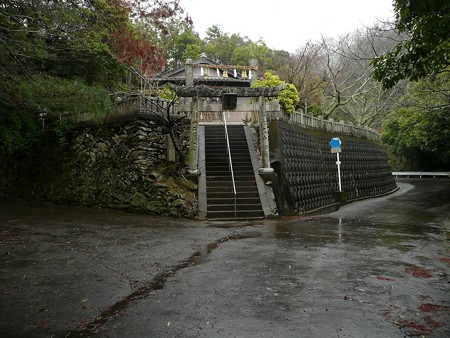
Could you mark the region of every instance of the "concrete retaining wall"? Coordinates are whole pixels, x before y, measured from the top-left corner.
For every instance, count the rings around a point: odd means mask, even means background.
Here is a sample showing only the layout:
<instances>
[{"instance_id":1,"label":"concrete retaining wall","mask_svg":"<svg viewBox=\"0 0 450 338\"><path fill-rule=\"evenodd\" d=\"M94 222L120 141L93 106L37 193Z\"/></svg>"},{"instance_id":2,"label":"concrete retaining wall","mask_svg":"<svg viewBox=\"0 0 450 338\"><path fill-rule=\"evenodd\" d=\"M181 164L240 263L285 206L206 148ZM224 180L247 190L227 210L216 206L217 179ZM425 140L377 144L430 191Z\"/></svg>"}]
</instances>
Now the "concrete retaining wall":
<instances>
[{"instance_id":1,"label":"concrete retaining wall","mask_svg":"<svg viewBox=\"0 0 450 338\"><path fill-rule=\"evenodd\" d=\"M281 213L300 213L314 210L336 204L336 192L338 188L336 154L332 154L329 142L332 137L338 137L342 140L341 167L342 189L346 194L347 200L352 200L386 194L397 189L395 182L387 163L387 157L379 143L362 138L338 135L320 131L315 131L292 125L282 121L272 121L269 126L270 130L270 141L271 163L277 174L281 190L278 203Z\"/></svg>"}]
</instances>

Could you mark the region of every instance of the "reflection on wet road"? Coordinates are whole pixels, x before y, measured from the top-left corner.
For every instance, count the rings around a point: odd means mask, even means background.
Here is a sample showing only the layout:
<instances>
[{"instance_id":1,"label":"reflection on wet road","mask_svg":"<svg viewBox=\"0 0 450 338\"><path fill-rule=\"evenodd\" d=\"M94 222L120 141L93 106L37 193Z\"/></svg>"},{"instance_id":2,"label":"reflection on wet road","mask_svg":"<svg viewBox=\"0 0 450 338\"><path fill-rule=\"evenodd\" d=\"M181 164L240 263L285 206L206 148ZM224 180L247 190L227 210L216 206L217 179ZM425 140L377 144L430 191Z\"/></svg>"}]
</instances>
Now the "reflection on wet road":
<instances>
[{"instance_id":1,"label":"reflection on wet road","mask_svg":"<svg viewBox=\"0 0 450 338\"><path fill-rule=\"evenodd\" d=\"M183 221L45 204L34 205L21 202L0 203L1 247L2 253L0 334L5 337L29 336L165 337L398 337L411 336L450 337L449 237L450 229L450 181L425 180L399 180L400 190L391 196L352 203L331 214L291 220L273 220L239 223Z\"/></svg>"}]
</instances>

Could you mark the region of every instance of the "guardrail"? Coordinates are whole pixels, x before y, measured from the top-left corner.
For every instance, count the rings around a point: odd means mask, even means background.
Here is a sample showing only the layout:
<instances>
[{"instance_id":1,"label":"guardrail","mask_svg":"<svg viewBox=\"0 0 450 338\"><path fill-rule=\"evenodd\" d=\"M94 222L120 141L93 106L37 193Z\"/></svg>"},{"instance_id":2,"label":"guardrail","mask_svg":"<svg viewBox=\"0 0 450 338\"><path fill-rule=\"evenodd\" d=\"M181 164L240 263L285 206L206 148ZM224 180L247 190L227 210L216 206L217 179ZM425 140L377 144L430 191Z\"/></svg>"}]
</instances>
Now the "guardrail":
<instances>
[{"instance_id":1,"label":"guardrail","mask_svg":"<svg viewBox=\"0 0 450 338\"><path fill-rule=\"evenodd\" d=\"M406 171L404 172L392 172L392 175L396 178L450 178L450 172L420 172Z\"/></svg>"}]
</instances>

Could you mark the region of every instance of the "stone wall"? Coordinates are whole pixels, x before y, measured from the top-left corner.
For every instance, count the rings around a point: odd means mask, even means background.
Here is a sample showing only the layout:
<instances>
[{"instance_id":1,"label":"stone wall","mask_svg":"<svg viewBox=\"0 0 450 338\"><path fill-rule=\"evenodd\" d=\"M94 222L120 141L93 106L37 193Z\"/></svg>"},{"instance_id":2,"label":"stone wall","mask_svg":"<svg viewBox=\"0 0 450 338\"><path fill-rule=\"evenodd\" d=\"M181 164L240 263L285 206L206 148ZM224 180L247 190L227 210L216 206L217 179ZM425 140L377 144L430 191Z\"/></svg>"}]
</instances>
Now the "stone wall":
<instances>
[{"instance_id":1,"label":"stone wall","mask_svg":"<svg viewBox=\"0 0 450 338\"><path fill-rule=\"evenodd\" d=\"M168 148L168 138L160 124L154 119L136 119L100 126L83 127L73 132L69 148L61 150L55 140L49 134L38 148L38 152L20 160L3 170L6 181L3 185L7 196L34 198L62 203L123 210L140 213L178 217L194 217L196 210L195 186L184 179L175 177L170 170L174 170L167 164Z\"/></svg>"},{"instance_id":2,"label":"stone wall","mask_svg":"<svg viewBox=\"0 0 450 338\"><path fill-rule=\"evenodd\" d=\"M270 126L270 140L271 164L277 173L281 189L281 200L279 204L284 213L302 213L332 205L336 203L336 192L338 188L336 154L332 154L329 142L332 137L338 137L342 140L341 169L342 189L350 200L386 194L397 189L395 182L387 163L387 157L379 143L362 138L338 135L325 132L306 129L280 121L271 121Z\"/></svg>"}]
</instances>

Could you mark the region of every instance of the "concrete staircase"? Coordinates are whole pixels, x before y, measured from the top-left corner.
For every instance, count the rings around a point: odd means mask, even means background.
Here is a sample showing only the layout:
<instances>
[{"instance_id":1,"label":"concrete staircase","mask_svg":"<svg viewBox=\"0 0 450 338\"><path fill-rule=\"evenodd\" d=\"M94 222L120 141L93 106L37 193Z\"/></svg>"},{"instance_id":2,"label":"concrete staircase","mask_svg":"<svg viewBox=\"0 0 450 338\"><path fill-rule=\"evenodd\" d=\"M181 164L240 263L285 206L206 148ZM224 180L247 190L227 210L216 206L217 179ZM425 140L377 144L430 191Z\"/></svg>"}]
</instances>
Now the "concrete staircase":
<instances>
[{"instance_id":1,"label":"concrete staircase","mask_svg":"<svg viewBox=\"0 0 450 338\"><path fill-rule=\"evenodd\" d=\"M236 189L236 213L235 210L235 195L233 191L231 172L229 166L229 160L225 133L225 129L223 125L207 125L205 128L205 155L206 177L207 205L207 219L214 220L240 220L263 219L264 215L256 183L244 128L242 125L228 125L228 130L235 181Z\"/></svg>"}]
</instances>

